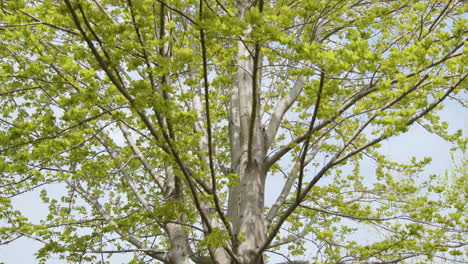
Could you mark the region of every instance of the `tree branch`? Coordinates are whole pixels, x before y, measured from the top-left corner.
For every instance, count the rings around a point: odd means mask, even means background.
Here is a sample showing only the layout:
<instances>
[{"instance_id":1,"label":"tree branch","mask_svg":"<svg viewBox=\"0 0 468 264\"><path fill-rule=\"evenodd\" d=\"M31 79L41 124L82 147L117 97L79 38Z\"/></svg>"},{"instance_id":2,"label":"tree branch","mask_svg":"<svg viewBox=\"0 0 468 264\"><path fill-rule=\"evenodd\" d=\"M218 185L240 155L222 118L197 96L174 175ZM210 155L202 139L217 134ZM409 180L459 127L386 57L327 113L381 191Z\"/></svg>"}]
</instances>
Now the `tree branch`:
<instances>
[{"instance_id":1,"label":"tree branch","mask_svg":"<svg viewBox=\"0 0 468 264\"><path fill-rule=\"evenodd\" d=\"M299 163L300 168L298 182L298 187L296 200L297 198L298 200L301 192L305 165L305 160L307 153L308 147L314 124L316 120L320 105L320 102L322 94L324 83L325 73L323 70L321 71L319 89L317 95L316 103L314 109L313 115L307 132L306 134L306 138L303 146L303 150L300 157L300 165Z\"/></svg>"},{"instance_id":2,"label":"tree branch","mask_svg":"<svg viewBox=\"0 0 468 264\"><path fill-rule=\"evenodd\" d=\"M284 115L294 103L302 92L306 79L304 76L300 76L296 81L290 93L286 97L279 101L276 106L273 114L267 127L266 132L267 138L266 147L269 148L274 140L274 138L281 124Z\"/></svg>"}]
</instances>

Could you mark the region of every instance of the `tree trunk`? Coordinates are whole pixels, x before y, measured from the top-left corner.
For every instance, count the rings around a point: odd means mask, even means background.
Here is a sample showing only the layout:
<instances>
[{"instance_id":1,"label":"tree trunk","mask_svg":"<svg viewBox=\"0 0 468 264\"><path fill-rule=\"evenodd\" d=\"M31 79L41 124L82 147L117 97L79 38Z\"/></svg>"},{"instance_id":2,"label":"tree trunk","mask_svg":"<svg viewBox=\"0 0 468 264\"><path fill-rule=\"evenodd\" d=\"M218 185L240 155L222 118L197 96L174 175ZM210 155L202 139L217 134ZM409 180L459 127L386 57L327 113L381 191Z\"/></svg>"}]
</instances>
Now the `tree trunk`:
<instances>
[{"instance_id":1,"label":"tree trunk","mask_svg":"<svg viewBox=\"0 0 468 264\"><path fill-rule=\"evenodd\" d=\"M166 223L165 227L170 241L169 257L172 264L189 264L189 250L187 242L187 236L186 232L181 225L173 223ZM183 202L183 197L180 188L180 180L174 175L173 170L170 166L167 166L165 171L166 177L165 187L166 199L176 201ZM184 217L182 214L177 221L184 223Z\"/></svg>"},{"instance_id":2,"label":"tree trunk","mask_svg":"<svg viewBox=\"0 0 468 264\"><path fill-rule=\"evenodd\" d=\"M238 69L236 82L231 95L231 106L229 127L231 151L231 168L233 172L238 174L238 185L230 190L228 206L228 217L232 218L235 237L234 250L238 255L242 263L258 263L262 259L255 260L258 251L266 239L266 231L264 217L264 194L265 180L264 163L266 155L264 131L261 127L259 110L260 106L259 99L256 91L258 84L255 67L259 67L259 55L254 45L248 44L244 41L238 40ZM239 18L242 19L245 13L251 5L250 1L240 1L239 6ZM244 32L245 40L250 35L251 27Z\"/></svg>"}]
</instances>

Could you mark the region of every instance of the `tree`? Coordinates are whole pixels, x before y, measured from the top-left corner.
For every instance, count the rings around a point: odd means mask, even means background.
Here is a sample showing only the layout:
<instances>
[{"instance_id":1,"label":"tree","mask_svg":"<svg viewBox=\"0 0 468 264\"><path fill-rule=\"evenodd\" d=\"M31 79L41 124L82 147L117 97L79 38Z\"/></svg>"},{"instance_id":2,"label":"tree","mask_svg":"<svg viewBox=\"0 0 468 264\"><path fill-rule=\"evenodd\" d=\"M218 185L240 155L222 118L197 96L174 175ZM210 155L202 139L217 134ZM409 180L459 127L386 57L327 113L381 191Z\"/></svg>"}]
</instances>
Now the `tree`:
<instances>
[{"instance_id":1,"label":"tree","mask_svg":"<svg viewBox=\"0 0 468 264\"><path fill-rule=\"evenodd\" d=\"M411 160L403 164L392 161L378 150L381 142L405 132L413 125L418 124L465 149L466 141L460 130L451 135L437 114L445 100L455 100L462 104L468 71L466 6L462 0L430 1L353 0L256 1L132 0L2 0L0 5L1 111L1 239L4 245L20 237L28 237L44 243L36 256L42 264L53 255L76 263L105 261L103 256L121 252L133 253L132 263L267 263L269 252L288 252L289 256L301 256L309 249L318 253L313 263L397 263L405 260L426 261L463 261L467 230L465 204L432 177L426 180L416 177L430 159ZM32 223L10 204L12 198L40 188L42 201L48 204L49 214L41 223ZM282 192L270 207L265 206L266 182L283 178ZM378 236L367 242L353 235L358 226L372 226ZM67 192L58 199L50 197L45 186L55 183L65 187ZM375 175L361 175L360 165L367 157L375 161Z\"/></svg>"}]
</instances>

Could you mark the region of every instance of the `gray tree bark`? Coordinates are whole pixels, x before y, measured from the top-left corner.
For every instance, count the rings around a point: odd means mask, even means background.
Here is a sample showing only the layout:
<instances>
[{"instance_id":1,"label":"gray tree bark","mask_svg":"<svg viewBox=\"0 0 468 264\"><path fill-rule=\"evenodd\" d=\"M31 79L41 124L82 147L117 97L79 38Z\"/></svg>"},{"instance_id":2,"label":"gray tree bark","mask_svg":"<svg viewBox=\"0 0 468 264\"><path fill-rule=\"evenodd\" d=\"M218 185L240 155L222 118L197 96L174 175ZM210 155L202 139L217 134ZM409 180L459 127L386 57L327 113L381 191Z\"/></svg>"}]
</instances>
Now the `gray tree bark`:
<instances>
[{"instance_id":1,"label":"gray tree bark","mask_svg":"<svg viewBox=\"0 0 468 264\"><path fill-rule=\"evenodd\" d=\"M235 237L234 251L238 254L242 263L258 263L262 258L256 259L258 251L266 239L266 232L264 214L264 199L265 177L264 165L266 157L266 149L265 134L260 122L260 101L255 90L259 83L256 77L257 72L255 68L259 69L260 57L259 50L241 39L238 43L238 69L235 85L231 94L231 99L229 127L231 152L231 168L233 172L238 174L238 185L230 190L228 206L228 217L232 218ZM253 3L249 1L238 1L239 17L241 20ZM251 27L244 32L245 39L250 35Z\"/></svg>"}]
</instances>

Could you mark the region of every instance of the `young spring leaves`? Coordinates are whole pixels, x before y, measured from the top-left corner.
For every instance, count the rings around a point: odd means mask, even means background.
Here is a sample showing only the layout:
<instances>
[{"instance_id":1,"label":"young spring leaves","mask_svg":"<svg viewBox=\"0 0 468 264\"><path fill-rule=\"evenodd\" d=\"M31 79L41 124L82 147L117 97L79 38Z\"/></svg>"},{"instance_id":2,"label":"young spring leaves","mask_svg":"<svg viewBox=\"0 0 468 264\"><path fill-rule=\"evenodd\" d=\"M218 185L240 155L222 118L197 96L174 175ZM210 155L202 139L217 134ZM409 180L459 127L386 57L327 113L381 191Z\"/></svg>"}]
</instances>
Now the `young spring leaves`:
<instances>
[{"instance_id":1,"label":"young spring leaves","mask_svg":"<svg viewBox=\"0 0 468 264\"><path fill-rule=\"evenodd\" d=\"M448 99L464 104L464 90L467 86L467 27L464 1L262 1L100 0L30 1L4 1L0 5L0 171L1 243L8 244L23 236L34 239L44 246L35 254L40 263L56 257L68 262L111 262L105 258L118 253L130 254L133 263L153 262L176 263L267 263L276 252L287 256L315 256L309 261L319 263L391 263L407 261L458 261L465 258L463 236L467 234L464 207L458 199L463 192L449 186L461 186L460 176L445 186L432 177L424 177L423 169L430 159L395 162L379 151L380 143L419 125L451 142L463 152L467 147L462 132L448 133L448 124L439 119L437 112ZM48 214L43 220L27 219L13 202L26 192L37 193L48 207ZM368 158L376 163L375 175L362 175L361 165ZM362 225L372 229L374 240L370 241L356 235ZM283 178L280 194L264 188L268 183ZM61 191L51 193L54 186Z\"/></svg>"}]
</instances>

